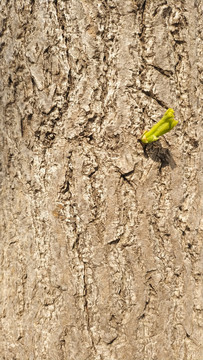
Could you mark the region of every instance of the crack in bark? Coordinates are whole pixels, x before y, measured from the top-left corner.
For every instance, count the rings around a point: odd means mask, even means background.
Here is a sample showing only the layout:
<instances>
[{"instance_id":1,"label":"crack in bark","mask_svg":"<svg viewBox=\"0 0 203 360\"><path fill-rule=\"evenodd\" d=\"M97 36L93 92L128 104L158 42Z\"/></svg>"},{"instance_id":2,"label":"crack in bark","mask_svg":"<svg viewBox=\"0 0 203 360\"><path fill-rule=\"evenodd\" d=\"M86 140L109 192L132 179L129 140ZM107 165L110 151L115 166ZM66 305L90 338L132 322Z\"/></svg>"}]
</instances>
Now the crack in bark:
<instances>
[{"instance_id":1,"label":"crack in bark","mask_svg":"<svg viewBox=\"0 0 203 360\"><path fill-rule=\"evenodd\" d=\"M155 65L151 64L146 64L152 67L158 71L163 75L169 78L171 78L169 77L174 74L173 73L171 70L165 70Z\"/></svg>"},{"instance_id":2,"label":"crack in bark","mask_svg":"<svg viewBox=\"0 0 203 360\"><path fill-rule=\"evenodd\" d=\"M160 106L166 109L168 109L168 106L161 100L157 98L155 94L152 93L152 91L147 91L142 89L141 91L147 96L151 98L157 102Z\"/></svg>"}]
</instances>

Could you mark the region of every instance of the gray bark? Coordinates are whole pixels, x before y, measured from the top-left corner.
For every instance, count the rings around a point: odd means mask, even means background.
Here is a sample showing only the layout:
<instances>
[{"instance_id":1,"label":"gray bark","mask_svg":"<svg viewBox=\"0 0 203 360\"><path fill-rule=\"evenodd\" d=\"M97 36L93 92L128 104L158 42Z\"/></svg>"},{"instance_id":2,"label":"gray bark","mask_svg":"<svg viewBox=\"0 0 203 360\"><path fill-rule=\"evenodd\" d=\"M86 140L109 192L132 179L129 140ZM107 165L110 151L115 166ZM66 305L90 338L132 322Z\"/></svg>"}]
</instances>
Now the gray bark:
<instances>
[{"instance_id":1,"label":"gray bark","mask_svg":"<svg viewBox=\"0 0 203 360\"><path fill-rule=\"evenodd\" d=\"M100 360L201 360L202 304L201 290L203 219L202 215L203 203L203 153L201 119L202 27L201 0L165 0L161 1L139 0L84 0L56 1L0 0L0 65L1 77L0 102L2 159L1 176L1 234L0 251L1 277L1 324L0 347L1 359ZM159 141L144 148L138 140L145 129L149 129L169 107L174 108L179 124Z\"/></svg>"}]
</instances>

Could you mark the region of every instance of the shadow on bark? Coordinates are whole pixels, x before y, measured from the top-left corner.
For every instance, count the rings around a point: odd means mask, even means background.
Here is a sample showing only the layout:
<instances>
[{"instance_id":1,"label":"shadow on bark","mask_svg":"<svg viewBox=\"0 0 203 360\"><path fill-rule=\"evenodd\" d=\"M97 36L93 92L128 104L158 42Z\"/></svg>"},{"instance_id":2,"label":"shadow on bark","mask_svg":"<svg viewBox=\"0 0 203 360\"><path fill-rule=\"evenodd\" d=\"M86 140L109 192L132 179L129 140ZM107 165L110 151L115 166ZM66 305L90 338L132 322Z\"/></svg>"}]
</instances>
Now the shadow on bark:
<instances>
[{"instance_id":1,"label":"shadow on bark","mask_svg":"<svg viewBox=\"0 0 203 360\"><path fill-rule=\"evenodd\" d=\"M169 149L162 146L161 142L159 141L148 144L142 144L141 142L143 149L145 158L146 158L150 157L153 161L157 162L161 165L160 166L159 170L161 171L162 168L169 166L173 169L177 166L175 161Z\"/></svg>"}]
</instances>

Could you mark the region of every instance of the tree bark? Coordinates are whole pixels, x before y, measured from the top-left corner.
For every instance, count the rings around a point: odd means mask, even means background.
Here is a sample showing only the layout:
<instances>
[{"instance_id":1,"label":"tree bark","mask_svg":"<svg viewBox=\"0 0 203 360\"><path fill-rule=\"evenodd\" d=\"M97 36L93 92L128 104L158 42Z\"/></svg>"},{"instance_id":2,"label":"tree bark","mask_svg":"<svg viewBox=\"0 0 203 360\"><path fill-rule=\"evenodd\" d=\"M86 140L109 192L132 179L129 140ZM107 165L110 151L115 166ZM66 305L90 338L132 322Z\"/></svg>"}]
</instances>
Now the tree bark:
<instances>
[{"instance_id":1,"label":"tree bark","mask_svg":"<svg viewBox=\"0 0 203 360\"><path fill-rule=\"evenodd\" d=\"M201 290L203 219L203 152L201 119L202 29L201 0L165 0L161 1L139 0L52 0L1 0L0 8L1 134L2 141L1 194L1 324L0 349L1 359L97 360L201 360L202 304ZM160 119L168 108L173 108L179 125L157 142L143 147L138 140L142 133Z\"/></svg>"}]
</instances>

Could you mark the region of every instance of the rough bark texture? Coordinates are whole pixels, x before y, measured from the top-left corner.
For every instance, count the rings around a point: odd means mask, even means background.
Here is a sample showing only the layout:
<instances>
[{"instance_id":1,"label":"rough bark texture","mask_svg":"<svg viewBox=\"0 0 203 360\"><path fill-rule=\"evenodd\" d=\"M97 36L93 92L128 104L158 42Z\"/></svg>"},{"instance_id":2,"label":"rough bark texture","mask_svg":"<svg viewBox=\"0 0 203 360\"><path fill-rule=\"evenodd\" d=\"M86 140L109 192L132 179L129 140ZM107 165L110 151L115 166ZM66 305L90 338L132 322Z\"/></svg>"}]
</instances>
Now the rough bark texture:
<instances>
[{"instance_id":1,"label":"rough bark texture","mask_svg":"<svg viewBox=\"0 0 203 360\"><path fill-rule=\"evenodd\" d=\"M201 12L202 0L82 0L56 1L0 0L0 40L2 164L1 227L1 326L0 347L1 359L104 360L201 360L202 303L201 294L201 242L203 229L202 214L203 172L201 114L202 35L203 19ZM149 129L169 107L174 108L179 125L158 142L143 148L138 140L144 129Z\"/></svg>"}]
</instances>

